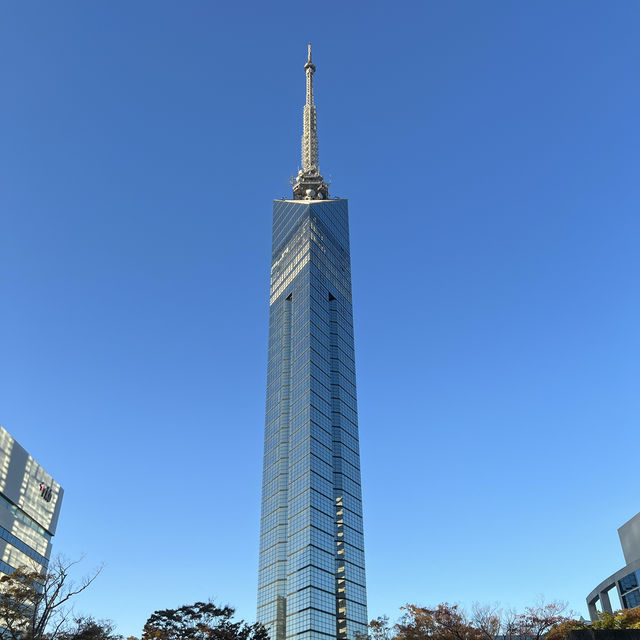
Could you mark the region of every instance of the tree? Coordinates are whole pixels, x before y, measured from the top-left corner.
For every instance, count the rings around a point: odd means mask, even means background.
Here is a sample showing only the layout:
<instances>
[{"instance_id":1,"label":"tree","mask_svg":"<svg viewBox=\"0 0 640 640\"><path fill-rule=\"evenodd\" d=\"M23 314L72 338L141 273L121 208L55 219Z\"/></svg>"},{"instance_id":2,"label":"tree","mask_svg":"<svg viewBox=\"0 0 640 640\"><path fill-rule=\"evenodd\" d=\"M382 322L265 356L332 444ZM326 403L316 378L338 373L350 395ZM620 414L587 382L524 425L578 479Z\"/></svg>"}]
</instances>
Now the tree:
<instances>
[{"instance_id":1,"label":"tree","mask_svg":"<svg viewBox=\"0 0 640 640\"><path fill-rule=\"evenodd\" d=\"M620 610L612 613L603 612L599 614L598 620L588 623L582 620L568 619L554 626L545 636L545 640L563 640L568 636L571 631L587 629L597 630L628 629L640 629L640 608Z\"/></svg>"},{"instance_id":2,"label":"tree","mask_svg":"<svg viewBox=\"0 0 640 640\"><path fill-rule=\"evenodd\" d=\"M640 607L620 610L610 614L605 612L599 613L599 619L591 624L591 628L600 629L640 629Z\"/></svg>"},{"instance_id":3,"label":"tree","mask_svg":"<svg viewBox=\"0 0 640 640\"><path fill-rule=\"evenodd\" d=\"M571 631L588 628L584 622L573 619L562 622L550 629L545 638L545 640L563 640Z\"/></svg>"},{"instance_id":4,"label":"tree","mask_svg":"<svg viewBox=\"0 0 640 640\"><path fill-rule=\"evenodd\" d=\"M394 640L483 640L482 633L471 624L465 611L455 604L443 603L434 608L428 608L408 604L402 608L406 612L395 626L397 634Z\"/></svg>"},{"instance_id":5,"label":"tree","mask_svg":"<svg viewBox=\"0 0 640 640\"><path fill-rule=\"evenodd\" d=\"M481 605L478 603L473 603L471 618L470 624L476 628L480 633L482 640L494 640L500 635L503 630L503 614L502 610L498 608L498 605Z\"/></svg>"},{"instance_id":6,"label":"tree","mask_svg":"<svg viewBox=\"0 0 640 640\"><path fill-rule=\"evenodd\" d=\"M554 627L570 620L569 616L563 615L567 608L567 603L560 601L553 601L545 604L541 599L534 607L526 607L524 613L517 616L515 621L517 633L520 637L525 637L529 640L540 640Z\"/></svg>"},{"instance_id":7,"label":"tree","mask_svg":"<svg viewBox=\"0 0 640 640\"><path fill-rule=\"evenodd\" d=\"M369 622L370 636L375 640L391 640L392 636L392 630L389 624L389 618L385 615L372 620Z\"/></svg>"},{"instance_id":8,"label":"tree","mask_svg":"<svg viewBox=\"0 0 640 640\"><path fill-rule=\"evenodd\" d=\"M211 602L197 602L192 605L186 605L176 609L159 610L153 613L147 621L143 629L142 640L268 640L268 635L265 628L259 623L250 625L241 620L236 622L231 620L236 610L228 606L220 607Z\"/></svg>"},{"instance_id":9,"label":"tree","mask_svg":"<svg viewBox=\"0 0 640 640\"><path fill-rule=\"evenodd\" d=\"M112 622L108 620L96 620L91 617L83 617L74 618L73 625L68 628L59 636L59 640L122 640L122 636L114 633L114 626Z\"/></svg>"},{"instance_id":10,"label":"tree","mask_svg":"<svg viewBox=\"0 0 640 640\"><path fill-rule=\"evenodd\" d=\"M48 569L32 569L24 566L18 568L9 575L3 575L0 579L0 640L59 640L78 629L78 619L73 620L68 607L69 601L75 596L88 588L100 573L99 569L76 585L69 576L71 568L78 562L67 562L57 557L51 563Z\"/></svg>"},{"instance_id":11,"label":"tree","mask_svg":"<svg viewBox=\"0 0 640 640\"><path fill-rule=\"evenodd\" d=\"M551 638L546 637L550 630L569 622L570 618L564 615L567 604L559 601L546 603L542 600L533 607L527 607L523 613L517 613L511 609L503 610L497 605L484 605L474 604L470 616L457 604L443 603L434 608L408 604L401 608L405 612L399 621L393 627L389 626L388 618L383 616L371 621L369 627L371 640L543 640L562 640L563 636Z\"/></svg>"}]
</instances>

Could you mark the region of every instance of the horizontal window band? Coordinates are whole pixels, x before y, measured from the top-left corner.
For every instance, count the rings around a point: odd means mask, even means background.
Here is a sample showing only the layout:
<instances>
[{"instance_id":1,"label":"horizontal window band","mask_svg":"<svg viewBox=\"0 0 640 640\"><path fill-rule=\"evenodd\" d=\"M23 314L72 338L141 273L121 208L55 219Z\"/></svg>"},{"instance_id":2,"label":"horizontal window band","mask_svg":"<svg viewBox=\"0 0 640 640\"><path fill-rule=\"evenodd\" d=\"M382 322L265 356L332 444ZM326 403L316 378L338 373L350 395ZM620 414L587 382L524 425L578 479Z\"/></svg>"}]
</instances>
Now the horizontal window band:
<instances>
[{"instance_id":1,"label":"horizontal window band","mask_svg":"<svg viewBox=\"0 0 640 640\"><path fill-rule=\"evenodd\" d=\"M34 530L49 541L51 540L52 535L46 530L35 520L5 496L0 493L0 505L2 505L10 511L18 521Z\"/></svg>"},{"instance_id":2,"label":"horizontal window band","mask_svg":"<svg viewBox=\"0 0 640 640\"><path fill-rule=\"evenodd\" d=\"M332 561L336 559L333 550L330 551L317 546L313 543L309 543L304 547L295 551L287 556L287 558L291 558L296 555L306 551L308 549L314 549L322 553L327 555ZM315 566L313 565L304 565L307 566Z\"/></svg>"},{"instance_id":3,"label":"horizontal window band","mask_svg":"<svg viewBox=\"0 0 640 640\"><path fill-rule=\"evenodd\" d=\"M5 562L0 560L0 571L8 575L14 572L16 569L10 565Z\"/></svg>"},{"instance_id":4,"label":"horizontal window band","mask_svg":"<svg viewBox=\"0 0 640 640\"><path fill-rule=\"evenodd\" d=\"M313 589L321 592L328 595L335 596L336 594L335 590L329 591L320 587L313 585L305 585L299 589L287 593L286 598L300 593L307 589Z\"/></svg>"},{"instance_id":5,"label":"horizontal window band","mask_svg":"<svg viewBox=\"0 0 640 640\"><path fill-rule=\"evenodd\" d=\"M0 538L4 540L44 567L48 566L48 559L4 528L0 526Z\"/></svg>"}]
</instances>

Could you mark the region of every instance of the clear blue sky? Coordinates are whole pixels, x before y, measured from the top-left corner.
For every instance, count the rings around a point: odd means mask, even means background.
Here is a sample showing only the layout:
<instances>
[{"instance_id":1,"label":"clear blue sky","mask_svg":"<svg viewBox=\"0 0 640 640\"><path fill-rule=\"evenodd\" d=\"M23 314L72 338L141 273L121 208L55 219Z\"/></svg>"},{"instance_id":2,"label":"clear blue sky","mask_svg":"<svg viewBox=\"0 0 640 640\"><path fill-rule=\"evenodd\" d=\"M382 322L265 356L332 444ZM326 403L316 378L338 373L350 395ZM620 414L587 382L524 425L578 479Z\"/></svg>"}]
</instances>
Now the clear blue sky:
<instances>
[{"instance_id":1,"label":"clear blue sky","mask_svg":"<svg viewBox=\"0 0 640 640\"><path fill-rule=\"evenodd\" d=\"M211 597L236 605L240 616L254 620L265 387L272 199L289 194L288 178L298 170L306 43L314 43L321 169L332 181L332 193L350 199L354 296L370 616L395 615L402 603L497 601L520 608L542 595L563 599L585 616L584 596L601 580L624 564L615 529L640 510L638 483L640 350L639 326L640 144L640 2L572 1L251 3L77 0L65 2L3 2L0 12L0 421L66 489L55 550L71 557L86 554L85 569L105 562L105 573L77 605L80 611L114 619L123 634L138 634L151 611Z\"/></svg>"}]
</instances>

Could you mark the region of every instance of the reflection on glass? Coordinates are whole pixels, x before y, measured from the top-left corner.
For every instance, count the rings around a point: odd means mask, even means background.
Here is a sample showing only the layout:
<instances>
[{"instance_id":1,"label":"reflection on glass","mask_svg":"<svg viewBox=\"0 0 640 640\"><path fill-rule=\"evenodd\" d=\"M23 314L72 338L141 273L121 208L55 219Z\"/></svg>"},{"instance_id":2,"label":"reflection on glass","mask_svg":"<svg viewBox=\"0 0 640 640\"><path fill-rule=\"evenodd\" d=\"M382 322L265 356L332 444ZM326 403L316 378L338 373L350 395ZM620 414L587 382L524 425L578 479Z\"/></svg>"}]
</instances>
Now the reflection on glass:
<instances>
[{"instance_id":1,"label":"reflection on glass","mask_svg":"<svg viewBox=\"0 0 640 640\"><path fill-rule=\"evenodd\" d=\"M630 590L635 588L639 586L637 572L634 572L624 577L619 581L620 591L623 594Z\"/></svg>"},{"instance_id":2,"label":"reflection on glass","mask_svg":"<svg viewBox=\"0 0 640 640\"><path fill-rule=\"evenodd\" d=\"M272 640L283 640L294 635L354 640L357 635L366 633L367 618L353 333L347 201L327 200L322 202L275 201L268 361L258 603L258 619L268 627Z\"/></svg>"}]
</instances>

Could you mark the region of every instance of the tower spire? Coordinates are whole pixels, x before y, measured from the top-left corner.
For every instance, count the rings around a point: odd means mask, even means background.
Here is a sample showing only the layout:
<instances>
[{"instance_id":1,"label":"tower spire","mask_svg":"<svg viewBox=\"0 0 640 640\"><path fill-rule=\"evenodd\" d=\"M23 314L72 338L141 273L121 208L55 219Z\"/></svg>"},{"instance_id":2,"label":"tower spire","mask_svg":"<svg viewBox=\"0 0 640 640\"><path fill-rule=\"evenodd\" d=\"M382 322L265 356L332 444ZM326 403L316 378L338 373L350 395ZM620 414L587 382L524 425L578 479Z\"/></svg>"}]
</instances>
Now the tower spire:
<instances>
[{"instance_id":1,"label":"tower spire","mask_svg":"<svg viewBox=\"0 0 640 640\"><path fill-rule=\"evenodd\" d=\"M317 117L313 91L313 78L316 68L312 60L311 43L308 47L308 58L304 66L306 77L306 101L303 111L302 160L302 168L296 177L293 189L295 199L328 199L328 186L319 172L318 157Z\"/></svg>"},{"instance_id":2,"label":"tower spire","mask_svg":"<svg viewBox=\"0 0 640 640\"><path fill-rule=\"evenodd\" d=\"M302 159L302 168L305 172L318 167L318 156L317 123L316 109L313 99L313 75L315 72L315 66L312 61L311 54L311 45L309 42L308 49L308 59L304 67L306 75L306 101L303 113Z\"/></svg>"}]
</instances>

